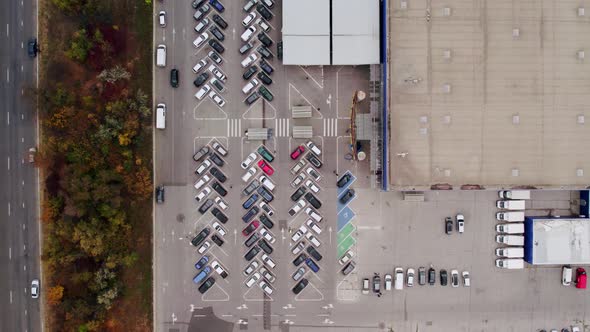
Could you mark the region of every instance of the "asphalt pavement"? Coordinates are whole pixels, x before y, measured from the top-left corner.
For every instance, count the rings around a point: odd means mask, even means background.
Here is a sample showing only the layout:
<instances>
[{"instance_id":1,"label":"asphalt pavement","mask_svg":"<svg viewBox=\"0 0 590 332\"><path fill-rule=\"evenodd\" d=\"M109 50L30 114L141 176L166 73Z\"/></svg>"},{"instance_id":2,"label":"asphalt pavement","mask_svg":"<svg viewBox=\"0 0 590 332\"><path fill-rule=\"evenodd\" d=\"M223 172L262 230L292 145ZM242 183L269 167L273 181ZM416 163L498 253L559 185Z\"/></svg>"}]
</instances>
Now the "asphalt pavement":
<instances>
[{"instance_id":1,"label":"asphalt pavement","mask_svg":"<svg viewBox=\"0 0 590 332\"><path fill-rule=\"evenodd\" d=\"M37 33L37 2L32 0L0 1L0 4L0 97L0 125L2 138L0 142L1 165L0 170L0 264L3 272L0 276L0 331L41 331L40 306L40 299L32 299L30 294L31 280L40 278L40 268L37 171L28 161L27 153L29 148L36 146L36 114L32 104L25 93L27 89L36 86L37 78L37 60L29 58L27 54L27 41Z\"/></svg>"}]
</instances>

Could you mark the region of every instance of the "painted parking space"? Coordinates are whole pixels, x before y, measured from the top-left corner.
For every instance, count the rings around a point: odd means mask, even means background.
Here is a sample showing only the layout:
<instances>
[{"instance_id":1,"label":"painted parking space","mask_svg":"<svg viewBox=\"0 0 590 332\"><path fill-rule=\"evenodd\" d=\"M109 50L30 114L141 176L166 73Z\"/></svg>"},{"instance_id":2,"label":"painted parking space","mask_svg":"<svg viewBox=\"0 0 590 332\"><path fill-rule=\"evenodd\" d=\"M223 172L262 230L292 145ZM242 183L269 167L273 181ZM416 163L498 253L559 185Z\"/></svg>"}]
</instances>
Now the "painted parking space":
<instances>
[{"instance_id":1,"label":"painted parking space","mask_svg":"<svg viewBox=\"0 0 590 332\"><path fill-rule=\"evenodd\" d=\"M340 201L340 199L342 195L339 195L337 201L337 210L339 214L354 200L356 199L356 193L354 193L352 198L350 198L346 204L342 204Z\"/></svg>"},{"instance_id":2,"label":"painted parking space","mask_svg":"<svg viewBox=\"0 0 590 332\"><path fill-rule=\"evenodd\" d=\"M343 192L347 189L356 181L356 177L349 171L346 171L343 175L338 178L339 179L343 176L347 174L351 175L352 177L350 181L343 187L341 188L337 188L338 196L339 198Z\"/></svg>"},{"instance_id":3,"label":"painted parking space","mask_svg":"<svg viewBox=\"0 0 590 332\"><path fill-rule=\"evenodd\" d=\"M357 215L347 206L338 213L337 224L338 228L338 232L339 231L352 221L351 220Z\"/></svg>"},{"instance_id":4,"label":"painted parking space","mask_svg":"<svg viewBox=\"0 0 590 332\"><path fill-rule=\"evenodd\" d=\"M351 233L355 231L356 227L351 223L349 223L341 230L337 233L337 242L340 243L350 235Z\"/></svg>"},{"instance_id":5,"label":"painted parking space","mask_svg":"<svg viewBox=\"0 0 590 332\"><path fill-rule=\"evenodd\" d=\"M338 251L337 257L342 257L343 254L353 246L356 242L356 240L352 237L350 236L340 243L339 244L337 249Z\"/></svg>"}]
</instances>

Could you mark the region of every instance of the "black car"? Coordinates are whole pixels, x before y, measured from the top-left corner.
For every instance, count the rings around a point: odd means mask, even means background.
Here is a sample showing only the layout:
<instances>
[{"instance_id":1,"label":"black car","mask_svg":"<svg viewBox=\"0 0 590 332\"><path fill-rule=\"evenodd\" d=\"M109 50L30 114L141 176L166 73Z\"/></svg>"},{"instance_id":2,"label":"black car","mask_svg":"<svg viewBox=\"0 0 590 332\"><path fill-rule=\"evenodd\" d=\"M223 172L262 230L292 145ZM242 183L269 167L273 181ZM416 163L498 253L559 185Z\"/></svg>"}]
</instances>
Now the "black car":
<instances>
[{"instance_id":1,"label":"black car","mask_svg":"<svg viewBox=\"0 0 590 332\"><path fill-rule=\"evenodd\" d=\"M216 51L221 54L223 54L225 50L225 49L218 41L211 39L208 42L209 45Z\"/></svg>"},{"instance_id":2,"label":"black car","mask_svg":"<svg viewBox=\"0 0 590 332\"><path fill-rule=\"evenodd\" d=\"M210 150L209 147L205 146L203 147L193 155L193 160L198 162L199 161L208 154Z\"/></svg>"},{"instance_id":3,"label":"black car","mask_svg":"<svg viewBox=\"0 0 590 332\"><path fill-rule=\"evenodd\" d=\"M304 186L300 186L290 197L291 200L295 202L299 200L306 192L307 190Z\"/></svg>"},{"instance_id":4,"label":"black car","mask_svg":"<svg viewBox=\"0 0 590 332\"><path fill-rule=\"evenodd\" d=\"M172 87L177 88L179 85L179 73L178 69L175 68L171 70L170 75L170 83Z\"/></svg>"},{"instance_id":5,"label":"black car","mask_svg":"<svg viewBox=\"0 0 590 332\"><path fill-rule=\"evenodd\" d=\"M209 73L205 72L204 72L197 76L193 83L196 87L199 87L206 83L209 77Z\"/></svg>"},{"instance_id":6,"label":"black car","mask_svg":"<svg viewBox=\"0 0 590 332\"><path fill-rule=\"evenodd\" d=\"M244 209L248 209L252 207L256 202L258 200L259 196L258 194L252 194L242 205Z\"/></svg>"},{"instance_id":7,"label":"black car","mask_svg":"<svg viewBox=\"0 0 590 332\"><path fill-rule=\"evenodd\" d=\"M318 168L318 169L322 167L323 164L322 163L313 153L309 153L306 155L306 159L315 167Z\"/></svg>"},{"instance_id":8,"label":"black car","mask_svg":"<svg viewBox=\"0 0 590 332\"><path fill-rule=\"evenodd\" d=\"M210 228L207 227L202 230L191 240L191 244L196 247L200 245L207 237L210 233Z\"/></svg>"},{"instance_id":9,"label":"black car","mask_svg":"<svg viewBox=\"0 0 590 332\"><path fill-rule=\"evenodd\" d=\"M164 186L158 186L157 185L155 194L156 198L156 202L159 204L162 204L165 200L165 191Z\"/></svg>"},{"instance_id":10,"label":"black car","mask_svg":"<svg viewBox=\"0 0 590 332\"><path fill-rule=\"evenodd\" d=\"M441 269L440 272L440 282L441 286L447 286L448 282L448 275L446 270L445 269Z\"/></svg>"},{"instance_id":11,"label":"black car","mask_svg":"<svg viewBox=\"0 0 590 332\"><path fill-rule=\"evenodd\" d=\"M261 56L266 59L271 59L273 56L269 49L264 46L260 46L257 48L257 52L260 53Z\"/></svg>"},{"instance_id":12,"label":"black car","mask_svg":"<svg viewBox=\"0 0 590 332\"><path fill-rule=\"evenodd\" d=\"M198 211L202 214L205 214L213 205L214 204L213 200L209 199L208 199L199 207Z\"/></svg>"},{"instance_id":13,"label":"black car","mask_svg":"<svg viewBox=\"0 0 590 332\"><path fill-rule=\"evenodd\" d=\"M227 177L216 167L212 167L209 171L219 182L224 183L227 179Z\"/></svg>"},{"instance_id":14,"label":"black car","mask_svg":"<svg viewBox=\"0 0 590 332\"><path fill-rule=\"evenodd\" d=\"M258 67L254 65L253 65L249 67L248 68L243 74L243 79L247 80L251 77L258 71Z\"/></svg>"},{"instance_id":15,"label":"black car","mask_svg":"<svg viewBox=\"0 0 590 332\"><path fill-rule=\"evenodd\" d=\"M218 14L214 14L213 16L212 14L212 20L223 29L226 29L228 26L227 22L219 15Z\"/></svg>"},{"instance_id":16,"label":"black car","mask_svg":"<svg viewBox=\"0 0 590 332\"><path fill-rule=\"evenodd\" d=\"M313 207L317 209L321 208L322 204L311 192L308 192L304 197Z\"/></svg>"},{"instance_id":17,"label":"black car","mask_svg":"<svg viewBox=\"0 0 590 332\"><path fill-rule=\"evenodd\" d=\"M261 186L261 187L258 188L258 192L262 198L266 203L269 203L273 201L274 200L274 196L265 188Z\"/></svg>"},{"instance_id":18,"label":"black car","mask_svg":"<svg viewBox=\"0 0 590 332\"><path fill-rule=\"evenodd\" d=\"M211 238L212 241L216 244L221 247L224 243L224 241L216 234L214 234Z\"/></svg>"},{"instance_id":19,"label":"black car","mask_svg":"<svg viewBox=\"0 0 590 332\"><path fill-rule=\"evenodd\" d=\"M220 222L224 224L228 221L228 217L216 207L214 207L211 211L211 212Z\"/></svg>"},{"instance_id":20,"label":"black car","mask_svg":"<svg viewBox=\"0 0 590 332\"><path fill-rule=\"evenodd\" d=\"M308 284L308 280L305 278L303 278L294 286L292 290L294 294L299 294Z\"/></svg>"},{"instance_id":21,"label":"black car","mask_svg":"<svg viewBox=\"0 0 590 332\"><path fill-rule=\"evenodd\" d=\"M273 249L268 243L265 239L260 239L258 242L258 246L260 246L263 251L267 254L269 255L272 254L273 250Z\"/></svg>"},{"instance_id":22,"label":"black car","mask_svg":"<svg viewBox=\"0 0 590 332\"><path fill-rule=\"evenodd\" d=\"M257 37L266 47L270 47L273 43L273 42L264 32L260 32L257 36Z\"/></svg>"},{"instance_id":23,"label":"black car","mask_svg":"<svg viewBox=\"0 0 590 332\"><path fill-rule=\"evenodd\" d=\"M252 94L245 99L245 103L248 105L250 105L256 101L260 98L260 94L256 91L255 90Z\"/></svg>"},{"instance_id":24,"label":"black car","mask_svg":"<svg viewBox=\"0 0 590 332\"><path fill-rule=\"evenodd\" d=\"M355 190L353 189L347 189L343 195L339 198L339 202L342 204L346 204L347 203L353 198L355 194Z\"/></svg>"},{"instance_id":25,"label":"black car","mask_svg":"<svg viewBox=\"0 0 590 332\"><path fill-rule=\"evenodd\" d=\"M192 2L192 7L195 9L199 8L199 7L205 3L206 3L207 0L196 0Z\"/></svg>"},{"instance_id":26,"label":"black car","mask_svg":"<svg viewBox=\"0 0 590 332\"><path fill-rule=\"evenodd\" d=\"M447 234L451 234L453 231L453 221L451 217L446 217L445 220L445 233Z\"/></svg>"},{"instance_id":27,"label":"black car","mask_svg":"<svg viewBox=\"0 0 590 332\"><path fill-rule=\"evenodd\" d=\"M198 289L201 294L203 294L208 290L215 284L215 280L213 277L209 277L202 285L200 285Z\"/></svg>"},{"instance_id":28,"label":"black car","mask_svg":"<svg viewBox=\"0 0 590 332\"><path fill-rule=\"evenodd\" d=\"M252 234L245 242L246 247L250 247L257 242L257 241L260 237L259 233L255 232L257 233Z\"/></svg>"},{"instance_id":29,"label":"black car","mask_svg":"<svg viewBox=\"0 0 590 332\"><path fill-rule=\"evenodd\" d=\"M281 41L277 43L277 58L280 60L284 59L283 58L283 42Z\"/></svg>"},{"instance_id":30,"label":"black car","mask_svg":"<svg viewBox=\"0 0 590 332\"><path fill-rule=\"evenodd\" d=\"M261 59L259 63L260 68L266 73L269 75L271 75L274 71L274 69L263 59Z\"/></svg>"},{"instance_id":31,"label":"black car","mask_svg":"<svg viewBox=\"0 0 590 332\"><path fill-rule=\"evenodd\" d=\"M246 196L251 194L252 193L260 186L260 182L259 181L255 179L242 191L242 195Z\"/></svg>"},{"instance_id":32,"label":"black car","mask_svg":"<svg viewBox=\"0 0 590 332\"><path fill-rule=\"evenodd\" d=\"M218 166L221 167L226 163L214 152L210 154L209 159Z\"/></svg>"},{"instance_id":33,"label":"black car","mask_svg":"<svg viewBox=\"0 0 590 332\"><path fill-rule=\"evenodd\" d=\"M265 99L270 102L271 101L275 98L274 97L270 91L265 87L264 86L260 86L258 91L263 97Z\"/></svg>"},{"instance_id":34,"label":"black car","mask_svg":"<svg viewBox=\"0 0 590 332\"><path fill-rule=\"evenodd\" d=\"M296 266L298 266L305 261L308 257L305 253L301 253L293 260L293 264Z\"/></svg>"},{"instance_id":35,"label":"black car","mask_svg":"<svg viewBox=\"0 0 590 332\"><path fill-rule=\"evenodd\" d=\"M215 26L211 26L209 30L213 35L216 38L220 41L224 41L225 37L223 33Z\"/></svg>"},{"instance_id":36,"label":"black car","mask_svg":"<svg viewBox=\"0 0 590 332\"><path fill-rule=\"evenodd\" d=\"M308 246L306 250L311 256L312 257L317 261L322 261L320 260L324 257L312 246Z\"/></svg>"},{"instance_id":37,"label":"black car","mask_svg":"<svg viewBox=\"0 0 590 332\"><path fill-rule=\"evenodd\" d=\"M38 46L37 39L35 38L30 38L27 45L27 51L30 58L35 58L37 54L38 50Z\"/></svg>"},{"instance_id":38,"label":"black car","mask_svg":"<svg viewBox=\"0 0 590 332\"><path fill-rule=\"evenodd\" d=\"M249 42L248 42L242 46L239 50L240 54L243 54L247 52L251 49L253 48L253 44Z\"/></svg>"},{"instance_id":39,"label":"black car","mask_svg":"<svg viewBox=\"0 0 590 332\"><path fill-rule=\"evenodd\" d=\"M227 194L227 190L217 182L216 182L211 186L220 196L225 197Z\"/></svg>"},{"instance_id":40,"label":"black car","mask_svg":"<svg viewBox=\"0 0 590 332\"><path fill-rule=\"evenodd\" d=\"M343 275L347 275L351 273L355 268L356 266L354 261L351 261L343 267L341 271Z\"/></svg>"},{"instance_id":41,"label":"black car","mask_svg":"<svg viewBox=\"0 0 590 332\"><path fill-rule=\"evenodd\" d=\"M262 72L261 72L257 74L257 76L264 84L269 85L273 83L272 79L269 76Z\"/></svg>"},{"instance_id":42,"label":"black car","mask_svg":"<svg viewBox=\"0 0 590 332\"><path fill-rule=\"evenodd\" d=\"M253 206L242 218L243 222L247 223L251 221L256 215L259 212L259 208L257 206Z\"/></svg>"},{"instance_id":43,"label":"black car","mask_svg":"<svg viewBox=\"0 0 590 332\"><path fill-rule=\"evenodd\" d=\"M430 267L428 271L428 282L430 285L434 285L435 284L436 276L435 269L431 267Z\"/></svg>"},{"instance_id":44,"label":"black car","mask_svg":"<svg viewBox=\"0 0 590 332\"><path fill-rule=\"evenodd\" d=\"M256 9L261 15L265 20L270 21L273 17L272 13L262 4L258 4L256 8Z\"/></svg>"},{"instance_id":45,"label":"black car","mask_svg":"<svg viewBox=\"0 0 590 332\"><path fill-rule=\"evenodd\" d=\"M337 187L340 188L344 187L347 184L351 181L352 177L352 175L348 173L345 173L337 182Z\"/></svg>"},{"instance_id":46,"label":"black car","mask_svg":"<svg viewBox=\"0 0 590 332\"><path fill-rule=\"evenodd\" d=\"M272 229L274 225L274 224L266 214L262 213L259 217L260 222L269 229Z\"/></svg>"},{"instance_id":47,"label":"black car","mask_svg":"<svg viewBox=\"0 0 590 332\"><path fill-rule=\"evenodd\" d=\"M259 246L254 245L245 255L244 257L247 261L251 261L260 251L261 250Z\"/></svg>"},{"instance_id":48,"label":"black car","mask_svg":"<svg viewBox=\"0 0 590 332\"><path fill-rule=\"evenodd\" d=\"M209 82L220 92L224 92L225 90L224 86L223 85L219 79L214 78Z\"/></svg>"}]
</instances>

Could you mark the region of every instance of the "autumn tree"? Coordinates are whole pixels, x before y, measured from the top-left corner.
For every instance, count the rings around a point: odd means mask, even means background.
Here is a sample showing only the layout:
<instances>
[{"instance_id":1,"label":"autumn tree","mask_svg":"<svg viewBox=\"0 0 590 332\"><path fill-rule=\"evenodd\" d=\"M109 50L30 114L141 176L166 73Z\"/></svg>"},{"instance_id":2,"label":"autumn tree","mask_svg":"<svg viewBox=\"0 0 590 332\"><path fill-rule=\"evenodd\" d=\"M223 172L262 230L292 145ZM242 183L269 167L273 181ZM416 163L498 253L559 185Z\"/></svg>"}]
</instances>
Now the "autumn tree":
<instances>
[{"instance_id":1,"label":"autumn tree","mask_svg":"<svg viewBox=\"0 0 590 332\"><path fill-rule=\"evenodd\" d=\"M60 303L63 297L64 291L64 287L60 285L55 285L57 286L50 287L47 292L48 304L54 306Z\"/></svg>"}]
</instances>

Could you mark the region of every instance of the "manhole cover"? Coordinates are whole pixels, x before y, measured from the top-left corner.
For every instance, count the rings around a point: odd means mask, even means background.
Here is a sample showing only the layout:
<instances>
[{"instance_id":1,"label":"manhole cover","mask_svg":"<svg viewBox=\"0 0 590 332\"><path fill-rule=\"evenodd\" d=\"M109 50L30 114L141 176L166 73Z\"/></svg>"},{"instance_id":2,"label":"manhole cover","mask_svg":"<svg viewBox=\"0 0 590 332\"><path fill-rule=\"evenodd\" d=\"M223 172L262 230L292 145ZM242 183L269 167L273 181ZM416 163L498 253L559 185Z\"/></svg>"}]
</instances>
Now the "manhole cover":
<instances>
[{"instance_id":1,"label":"manhole cover","mask_svg":"<svg viewBox=\"0 0 590 332\"><path fill-rule=\"evenodd\" d=\"M185 215L183 214L178 214L176 218L177 221L181 223L184 222L185 218Z\"/></svg>"}]
</instances>

